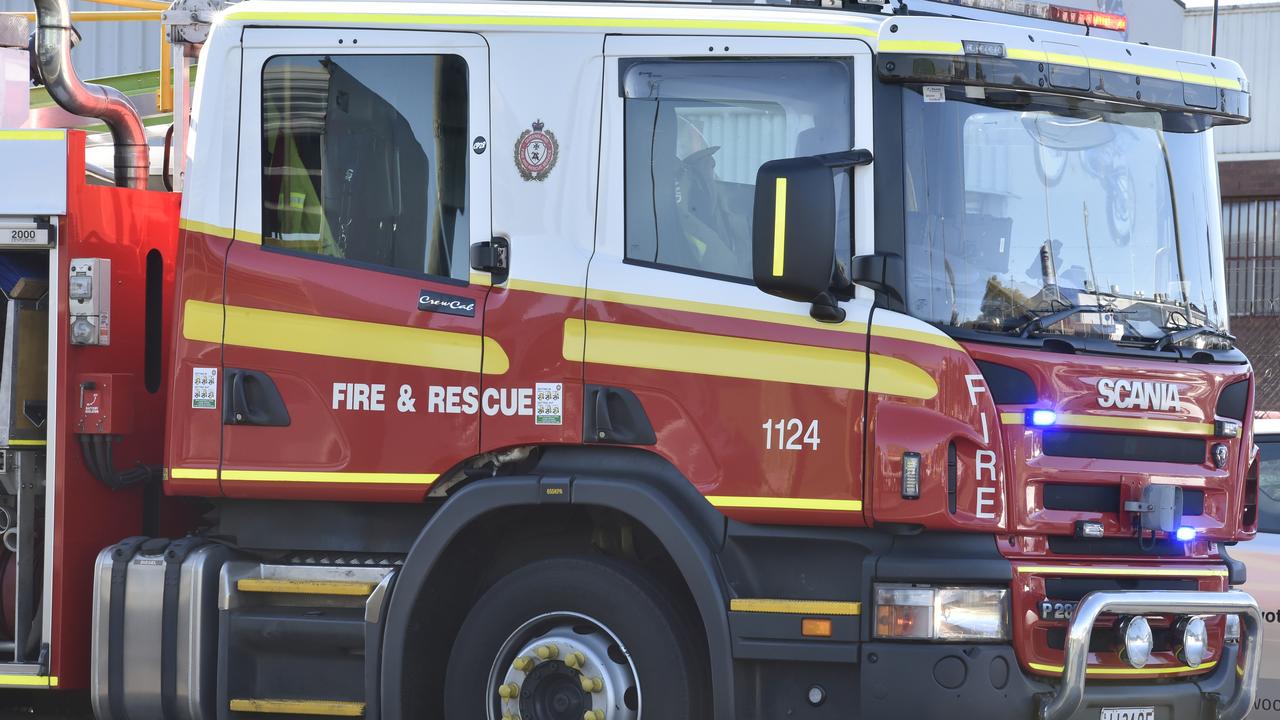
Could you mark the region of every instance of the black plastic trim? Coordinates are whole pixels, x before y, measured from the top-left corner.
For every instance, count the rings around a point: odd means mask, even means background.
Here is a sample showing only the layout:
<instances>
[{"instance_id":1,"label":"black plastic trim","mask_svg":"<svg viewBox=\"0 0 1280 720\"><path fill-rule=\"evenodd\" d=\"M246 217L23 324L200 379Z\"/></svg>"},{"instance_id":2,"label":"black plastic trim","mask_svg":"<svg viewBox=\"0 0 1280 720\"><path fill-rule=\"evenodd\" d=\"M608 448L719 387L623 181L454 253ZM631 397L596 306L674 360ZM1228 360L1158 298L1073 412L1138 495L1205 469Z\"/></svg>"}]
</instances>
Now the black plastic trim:
<instances>
[{"instance_id":1,"label":"black plastic trim","mask_svg":"<svg viewBox=\"0 0 1280 720\"><path fill-rule=\"evenodd\" d=\"M723 545L726 521L671 464L650 453L629 448L548 448L529 475L475 481L454 494L424 528L405 561L388 606L383 650L381 694L382 720L405 720L402 704L419 680L404 675L405 661L413 631L415 600L428 590L432 571L448 550L453 539L479 517L502 508L536 505L543 502L540 480L545 476L571 477L570 495L572 504L610 508L630 516L647 528L662 544L680 572L696 604L707 634L711 675L711 694L716 720L734 720L734 677L726 594L714 554Z\"/></svg>"},{"instance_id":2,"label":"black plastic trim","mask_svg":"<svg viewBox=\"0 0 1280 720\"><path fill-rule=\"evenodd\" d=\"M1234 419L1242 422L1245 418L1250 399L1251 384L1249 379L1243 379L1226 386L1220 393L1215 412L1219 416Z\"/></svg>"},{"instance_id":3,"label":"black plastic trim","mask_svg":"<svg viewBox=\"0 0 1280 720\"><path fill-rule=\"evenodd\" d=\"M1221 557L1228 569L1228 579L1229 585L1234 586L1244 585L1247 581L1247 567L1245 563L1230 556L1228 550L1227 543L1217 543L1219 553Z\"/></svg>"},{"instance_id":4,"label":"black plastic trim","mask_svg":"<svg viewBox=\"0 0 1280 720\"><path fill-rule=\"evenodd\" d=\"M892 549L876 561L875 580L882 582L948 582L1007 585L1013 581L1012 564L999 553L994 536L980 534L929 532L916 535L894 537Z\"/></svg>"},{"instance_id":5,"label":"black plastic trim","mask_svg":"<svg viewBox=\"0 0 1280 720\"><path fill-rule=\"evenodd\" d=\"M1163 436L1068 429L1051 429L1043 432L1043 453L1048 456L1093 459L1158 462L1200 465L1206 463L1207 449L1203 438Z\"/></svg>"},{"instance_id":6,"label":"black plastic trim","mask_svg":"<svg viewBox=\"0 0 1280 720\"><path fill-rule=\"evenodd\" d=\"M1035 404L1039 401L1037 389L1031 377L1022 370L983 360L975 360L976 365L983 376L994 401L998 405L1010 404L1023 405Z\"/></svg>"},{"instance_id":7,"label":"black plastic trim","mask_svg":"<svg viewBox=\"0 0 1280 720\"><path fill-rule=\"evenodd\" d=\"M285 427L291 424L290 415L275 383L267 373L256 370L233 368L225 368L223 380L223 424L228 425L246 425L270 427Z\"/></svg>"}]
</instances>

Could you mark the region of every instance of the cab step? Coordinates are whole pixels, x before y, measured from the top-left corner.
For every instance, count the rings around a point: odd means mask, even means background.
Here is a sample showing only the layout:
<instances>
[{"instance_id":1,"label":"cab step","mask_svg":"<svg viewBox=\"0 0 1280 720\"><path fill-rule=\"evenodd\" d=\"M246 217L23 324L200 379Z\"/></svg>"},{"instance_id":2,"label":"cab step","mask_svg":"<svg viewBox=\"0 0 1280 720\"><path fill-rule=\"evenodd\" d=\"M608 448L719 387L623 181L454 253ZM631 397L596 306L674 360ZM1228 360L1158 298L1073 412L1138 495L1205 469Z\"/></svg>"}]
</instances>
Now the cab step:
<instances>
[{"instance_id":1,"label":"cab step","mask_svg":"<svg viewBox=\"0 0 1280 720\"><path fill-rule=\"evenodd\" d=\"M218 720L251 720L298 717L377 717L376 674L370 665L380 656L382 612L395 576L395 567L377 567L272 565L235 560L224 565L220 581L218 640Z\"/></svg>"},{"instance_id":2,"label":"cab step","mask_svg":"<svg viewBox=\"0 0 1280 720\"><path fill-rule=\"evenodd\" d=\"M362 702L319 700L259 699L238 699L229 700L229 708L232 712L262 714L290 715L322 717L364 717L366 705Z\"/></svg>"},{"instance_id":3,"label":"cab step","mask_svg":"<svg viewBox=\"0 0 1280 720\"><path fill-rule=\"evenodd\" d=\"M319 595L357 597L366 597L372 593L378 583L370 581L336 580L331 581L319 580L273 578L244 578L237 581L236 587L240 592L306 595Z\"/></svg>"}]
</instances>

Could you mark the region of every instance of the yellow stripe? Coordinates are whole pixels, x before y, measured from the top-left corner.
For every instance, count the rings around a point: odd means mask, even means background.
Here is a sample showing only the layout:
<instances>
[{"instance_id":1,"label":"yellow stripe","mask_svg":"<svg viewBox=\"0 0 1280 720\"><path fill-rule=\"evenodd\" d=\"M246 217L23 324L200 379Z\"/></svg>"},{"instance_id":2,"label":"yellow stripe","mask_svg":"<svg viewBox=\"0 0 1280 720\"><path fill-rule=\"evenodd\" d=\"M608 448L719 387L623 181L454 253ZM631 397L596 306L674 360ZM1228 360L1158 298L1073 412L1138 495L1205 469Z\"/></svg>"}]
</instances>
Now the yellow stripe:
<instances>
[{"instance_id":1,"label":"yellow stripe","mask_svg":"<svg viewBox=\"0 0 1280 720\"><path fill-rule=\"evenodd\" d=\"M861 603L855 602L766 599L733 598L730 602L730 610L740 612L782 614L845 616L858 616L861 612Z\"/></svg>"},{"instance_id":2,"label":"yellow stripe","mask_svg":"<svg viewBox=\"0 0 1280 720\"><path fill-rule=\"evenodd\" d=\"M179 221L180 229L191 231L228 239L234 239L260 245L262 241L261 234L241 229L234 229L184 218Z\"/></svg>"},{"instance_id":3,"label":"yellow stripe","mask_svg":"<svg viewBox=\"0 0 1280 720\"><path fill-rule=\"evenodd\" d=\"M12 439L8 443L9 446L47 446L47 440L34 440Z\"/></svg>"},{"instance_id":4,"label":"yellow stripe","mask_svg":"<svg viewBox=\"0 0 1280 720\"><path fill-rule=\"evenodd\" d=\"M264 21L345 24L384 24L389 25L450 26L467 25L505 27L538 27L600 29L622 28L637 29L749 31L767 33L804 33L866 37L877 37L879 33L868 28L825 22L789 22L758 20L708 20L652 19L609 17L552 17L497 15L432 15L377 13L330 13L263 11L239 11L232 9L223 18L236 21Z\"/></svg>"},{"instance_id":5,"label":"yellow stripe","mask_svg":"<svg viewBox=\"0 0 1280 720\"><path fill-rule=\"evenodd\" d=\"M1187 421L1108 416L1100 416L1077 414L1058 414L1054 426L1106 429L1131 430L1152 433L1204 436L1212 436L1215 431L1212 424ZM1024 413L1001 413L1001 423L1007 425L1023 425L1025 421Z\"/></svg>"},{"instance_id":6,"label":"yellow stripe","mask_svg":"<svg viewBox=\"0 0 1280 720\"><path fill-rule=\"evenodd\" d=\"M1155 78L1224 88L1238 91L1244 89L1239 80L1204 74L1182 72L1175 68L1143 65L1062 53L1055 53L1023 48L1008 48L1005 56L1010 59L1065 65ZM878 51L886 53L911 53L958 56L964 55L963 43L948 41L927 41L881 40L878 45Z\"/></svg>"},{"instance_id":7,"label":"yellow stripe","mask_svg":"<svg viewBox=\"0 0 1280 720\"><path fill-rule=\"evenodd\" d=\"M786 228L787 193L787 177L778 177L775 183L775 212L773 258L772 273L773 277L783 277L784 271Z\"/></svg>"},{"instance_id":8,"label":"yellow stripe","mask_svg":"<svg viewBox=\"0 0 1280 720\"><path fill-rule=\"evenodd\" d=\"M290 482L311 483L338 483L400 485L429 485L439 478L439 474L419 473L348 472L249 470L231 470L223 469L220 477L224 481Z\"/></svg>"},{"instance_id":9,"label":"yellow stripe","mask_svg":"<svg viewBox=\"0 0 1280 720\"><path fill-rule=\"evenodd\" d=\"M292 594L366 597L373 592L377 583L357 581L331 581L296 579L250 578L244 578L237 581L237 589L242 592L257 593Z\"/></svg>"},{"instance_id":10,"label":"yellow stripe","mask_svg":"<svg viewBox=\"0 0 1280 720\"><path fill-rule=\"evenodd\" d=\"M589 336L584 353L587 362L609 365L742 379L863 390L867 356L862 352L821 347L593 321L572 318L565 321L565 359L572 360L570 341ZM872 356L871 392L921 399L931 399L939 392L935 379L917 366L904 361L882 356Z\"/></svg>"},{"instance_id":11,"label":"yellow stripe","mask_svg":"<svg viewBox=\"0 0 1280 720\"><path fill-rule=\"evenodd\" d=\"M919 41L897 40L881 40L878 44L878 50L882 52L960 55L964 54L963 43L955 41Z\"/></svg>"},{"instance_id":12,"label":"yellow stripe","mask_svg":"<svg viewBox=\"0 0 1280 720\"><path fill-rule=\"evenodd\" d=\"M1225 569L1201 568L1122 568L1035 566L1023 566L1017 568L1017 572L1024 574L1033 573L1051 575L1119 576L1124 577L1134 576L1143 577L1226 577L1229 572Z\"/></svg>"},{"instance_id":13,"label":"yellow stripe","mask_svg":"<svg viewBox=\"0 0 1280 720\"><path fill-rule=\"evenodd\" d=\"M834 332L861 334L868 332L866 323L848 322L838 324L822 323L811 318L807 313L802 315L677 299L582 287L516 279L512 279L507 285L509 289L575 298L608 302L707 315L719 318L726 317ZM875 325L873 331L875 336L933 345L952 350L964 350L959 344L943 333Z\"/></svg>"},{"instance_id":14,"label":"yellow stripe","mask_svg":"<svg viewBox=\"0 0 1280 720\"><path fill-rule=\"evenodd\" d=\"M232 712L281 714L338 717L363 717L365 709L365 702L339 701L240 699L230 699L229 708Z\"/></svg>"},{"instance_id":15,"label":"yellow stripe","mask_svg":"<svg viewBox=\"0 0 1280 720\"><path fill-rule=\"evenodd\" d=\"M777 509L852 512L862 512L862 502L857 500L839 500L804 498L760 497L746 496L705 496L714 507L730 508Z\"/></svg>"},{"instance_id":16,"label":"yellow stripe","mask_svg":"<svg viewBox=\"0 0 1280 720\"><path fill-rule=\"evenodd\" d=\"M0 687L57 687L58 681L57 677L34 675L4 674L0 674Z\"/></svg>"},{"instance_id":17,"label":"yellow stripe","mask_svg":"<svg viewBox=\"0 0 1280 720\"><path fill-rule=\"evenodd\" d=\"M189 300L185 305L183 331L185 339L269 350L469 372L481 372L481 352L485 374L505 374L509 368L509 360L503 348L493 339L476 334L442 331L244 307ZM226 316L225 334L223 324L224 308Z\"/></svg>"},{"instance_id":18,"label":"yellow stripe","mask_svg":"<svg viewBox=\"0 0 1280 720\"><path fill-rule=\"evenodd\" d=\"M177 479L193 479L216 480L218 477L218 469L178 468L171 468L169 471L169 477Z\"/></svg>"},{"instance_id":19,"label":"yellow stripe","mask_svg":"<svg viewBox=\"0 0 1280 720\"><path fill-rule=\"evenodd\" d=\"M65 137L65 130L0 130L0 140L35 141L63 140Z\"/></svg>"},{"instance_id":20,"label":"yellow stripe","mask_svg":"<svg viewBox=\"0 0 1280 720\"><path fill-rule=\"evenodd\" d=\"M1207 672L1216 666L1217 662L1213 661L1196 668L1181 666L1162 668L1088 668L1086 673L1090 676L1128 676L1151 675L1162 675L1195 672ZM1029 667L1042 672L1057 673L1064 673L1064 667L1057 665L1048 665L1036 663L1029 663Z\"/></svg>"}]
</instances>

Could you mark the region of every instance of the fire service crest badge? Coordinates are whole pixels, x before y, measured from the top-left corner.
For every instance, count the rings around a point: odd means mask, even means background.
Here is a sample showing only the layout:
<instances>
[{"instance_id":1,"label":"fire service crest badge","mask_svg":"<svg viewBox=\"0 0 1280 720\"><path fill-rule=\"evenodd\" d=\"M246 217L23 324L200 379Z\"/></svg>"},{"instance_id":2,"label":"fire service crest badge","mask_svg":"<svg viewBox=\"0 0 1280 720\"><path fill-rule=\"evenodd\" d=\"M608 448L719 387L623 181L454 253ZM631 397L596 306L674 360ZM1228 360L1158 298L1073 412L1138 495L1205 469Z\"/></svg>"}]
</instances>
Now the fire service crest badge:
<instances>
[{"instance_id":1,"label":"fire service crest badge","mask_svg":"<svg viewBox=\"0 0 1280 720\"><path fill-rule=\"evenodd\" d=\"M531 129L524 130L517 140L514 154L517 168L525 181L543 181L554 167L558 158L559 146L555 134L545 128L545 124L539 119L532 124Z\"/></svg>"}]
</instances>

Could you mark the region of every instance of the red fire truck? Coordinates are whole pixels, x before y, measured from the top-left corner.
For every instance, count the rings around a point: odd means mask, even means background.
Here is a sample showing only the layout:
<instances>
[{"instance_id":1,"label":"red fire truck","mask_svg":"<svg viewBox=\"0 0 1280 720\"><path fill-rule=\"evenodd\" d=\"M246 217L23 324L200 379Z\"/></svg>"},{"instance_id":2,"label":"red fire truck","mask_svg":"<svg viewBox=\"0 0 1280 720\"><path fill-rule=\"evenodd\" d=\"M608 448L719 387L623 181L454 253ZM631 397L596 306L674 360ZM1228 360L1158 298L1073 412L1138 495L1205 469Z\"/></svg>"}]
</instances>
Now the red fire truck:
<instances>
[{"instance_id":1,"label":"red fire truck","mask_svg":"<svg viewBox=\"0 0 1280 720\"><path fill-rule=\"evenodd\" d=\"M1135 720L1244 717L1256 687L1260 614L1227 547L1255 535L1258 487L1250 367L1228 333L1212 128L1249 121L1248 85L1235 62L1125 42L1116 8L1005 0L763 5L611 2L177 2L164 15L180 63L173 132L152 164L149 131L120 91L79 81L71 63L72 18L62 0L38 0L32 64L50 96L69 113L102 119L112 135L113 168L100 167L83 131L33 127L0 131L0 279L6 296L0 402L6 634L0 686L88 691L100 720L236 720L269 716L557 720L943 717ZM182 85L198 59L190 103Z\"/></svg>"}]
</instances>

